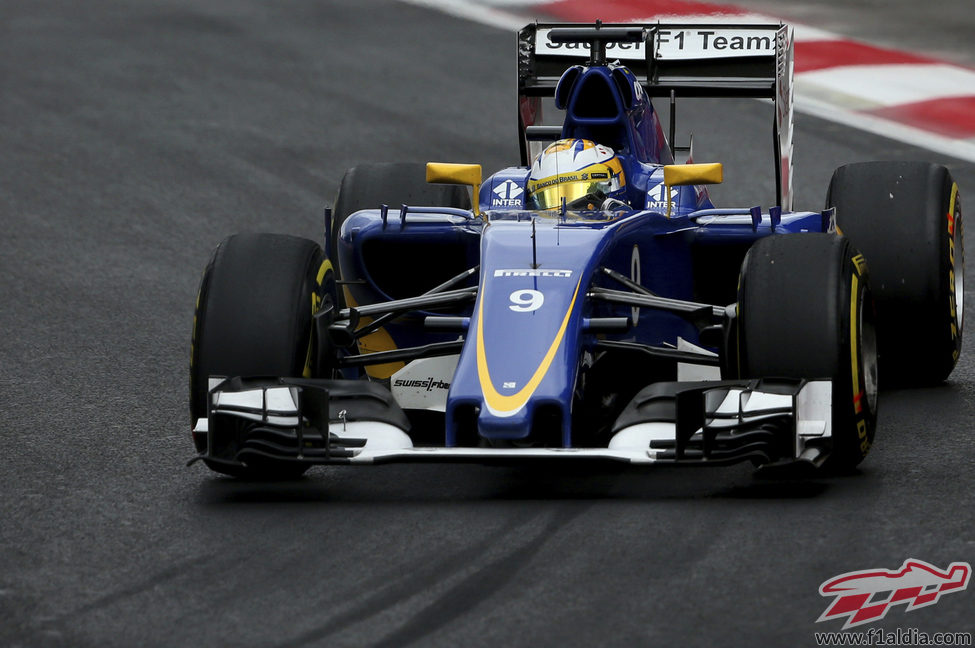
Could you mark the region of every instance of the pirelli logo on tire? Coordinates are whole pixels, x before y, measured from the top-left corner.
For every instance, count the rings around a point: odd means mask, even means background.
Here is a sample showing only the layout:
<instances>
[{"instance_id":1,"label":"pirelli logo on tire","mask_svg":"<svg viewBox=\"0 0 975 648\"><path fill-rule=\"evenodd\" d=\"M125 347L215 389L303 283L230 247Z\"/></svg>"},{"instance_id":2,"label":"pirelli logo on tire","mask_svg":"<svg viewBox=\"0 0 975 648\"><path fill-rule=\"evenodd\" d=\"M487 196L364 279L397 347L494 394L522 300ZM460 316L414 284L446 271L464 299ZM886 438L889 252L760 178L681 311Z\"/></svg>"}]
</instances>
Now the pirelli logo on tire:
<instances>
[{"instance_id":1,"label":"pirelli logo on tire","mask_svg":"<svg viewBox=\"0 0 975 648\"><path fill-rule=\"evenodd\" d=\"M947 215L948 279L950 330L952 345L952 361L957 361L960 354L960 343L961 327L963 319L963 257L961 271L957 272L956 246L956 236L960 241L962 237L962 225L958 185L954 182L951 190Z\"/></svg>"},{"instance_id":2,"label":"pirelli logo on tire","mask_svg":"<svg viewBox=\"0 0 975 648\"><path fill-rule=\"evenodd\" d=\"M863 299L864 291L859 284L867 278L867 263L863 254L857 254L850 259L854 269L851 275L850 320L850 349L853 404L857 438L860 453L865 456L871 447L871 443L867 418L873 407L868 393L871 388L870 366L863 366L861 361L863 353L870 352L857 344L863 345L863 310L865 306ZM867 409L863 404L867 400Z\"/></svg>"},{"instance_id":3,"label":"pirelli logo on tire","mask_svg":"<svg viewBox=\"0 0 975 648\"><path fill-rule=\"evenodd\" d=\"M851 279L850 334L853 399L856 414L861 414L863 407L862 401L864 394L860 387L860 355L858 347L858 331L860 324L859 310L860 302L859 282L866 269L866 260L862 254L858 254L851 259L855 270ZM858 431L862 439L866 440L865 422L862 429L858 424Z\"/></svg>"}]
</instances>

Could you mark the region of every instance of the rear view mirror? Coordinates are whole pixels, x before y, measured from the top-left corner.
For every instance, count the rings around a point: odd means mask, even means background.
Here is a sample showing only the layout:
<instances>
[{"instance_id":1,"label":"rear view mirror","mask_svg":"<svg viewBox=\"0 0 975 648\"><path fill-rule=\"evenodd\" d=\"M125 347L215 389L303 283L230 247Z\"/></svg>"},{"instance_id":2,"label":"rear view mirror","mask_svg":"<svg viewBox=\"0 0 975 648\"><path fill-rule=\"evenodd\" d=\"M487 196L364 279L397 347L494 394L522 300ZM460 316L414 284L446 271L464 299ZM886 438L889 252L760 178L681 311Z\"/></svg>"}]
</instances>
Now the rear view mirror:
<instances>
[{"instance_id":1,"label":"rear view mirror","mask_svg":"<svg viewBox=\"0 0 975 648\"><path fill-rule=\"evenodd\" d=\"M664 182L667 188L667 217L670 218L672 204L670 187L675 186L686 185L719 184L723 182L723 167L721 163L664 165Z\"/></svg>"},{"instance_id":2,"label":"rear view mirror","mask_svg":"<svg viewBox=\"0 0 975 648\"><path fill-rule=\"evenodd\" d=\"M723 165L719 163L709 163L707 164L696 164L668 165L664 166L664 182L668 186L712 184L719 184L723 182Z\"/></svg>"},{"instance_id":3,"label":"rear view mirror","mask_svg":"<svg viewBox=\"0 0 975 648\"><path fill-rule=\"evenodd\" d=\"M463 164L428 162L426 166L426 183L432 183L466 185L473 188L472 204L473 211L476 215L480 215L479 206L479 188L482 181L482 169L480 164Z\"/></svg>"}]
</instances>

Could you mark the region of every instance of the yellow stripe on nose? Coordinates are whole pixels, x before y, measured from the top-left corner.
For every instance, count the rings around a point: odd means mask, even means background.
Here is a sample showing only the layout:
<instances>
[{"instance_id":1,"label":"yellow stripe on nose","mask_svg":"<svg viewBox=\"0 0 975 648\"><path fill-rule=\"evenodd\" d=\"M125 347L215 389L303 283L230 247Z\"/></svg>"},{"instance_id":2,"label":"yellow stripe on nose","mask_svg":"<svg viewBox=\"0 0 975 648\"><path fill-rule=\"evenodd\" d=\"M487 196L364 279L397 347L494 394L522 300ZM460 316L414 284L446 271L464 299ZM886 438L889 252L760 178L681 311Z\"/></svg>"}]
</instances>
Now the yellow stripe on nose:
<instances>
[{"instance_id":1,"label":"yellow stripe on nose","mask_svg":"<svg viewBox=\"0 0 975 648\"><path fill-rule=\"evenodd\" d=\"M479 380L486 405L491 413L497 416L511 416L517 413L528 401L548 371L565 334L581 283L581 277L575 289L572 299L553 340L540 363L530 379L517 393L510 395L500 394L495 388L490 375L486 355L484 340L483 304L486 297L482 294L479 302L476 339L476 354Z\"/></svg>"}]
</instances>

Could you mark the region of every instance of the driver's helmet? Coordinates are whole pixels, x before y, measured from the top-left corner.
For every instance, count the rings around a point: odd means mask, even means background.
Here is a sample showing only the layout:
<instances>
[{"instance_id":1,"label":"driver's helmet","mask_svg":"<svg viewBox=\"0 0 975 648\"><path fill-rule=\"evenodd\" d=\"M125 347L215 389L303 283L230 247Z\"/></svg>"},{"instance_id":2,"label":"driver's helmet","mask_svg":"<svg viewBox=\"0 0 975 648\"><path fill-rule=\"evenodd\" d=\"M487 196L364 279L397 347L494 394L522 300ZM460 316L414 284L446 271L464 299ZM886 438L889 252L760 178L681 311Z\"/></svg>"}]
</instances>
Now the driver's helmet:
<instances>
[{"instance_id":1,"label":"driver's helmet","mask_svg":"<svg viewBox=\"0 0 975 648\"><path fill-rule=\"evenodd\" d=\"M527 182L527 206L532 209L559 209L564 198L567 209L584 210L599 210L608 198L613 203L625 202L626 186L621 162L612 148L584 139L562 139L549 145L534 161Z\"/></svg>"}]
</instances>

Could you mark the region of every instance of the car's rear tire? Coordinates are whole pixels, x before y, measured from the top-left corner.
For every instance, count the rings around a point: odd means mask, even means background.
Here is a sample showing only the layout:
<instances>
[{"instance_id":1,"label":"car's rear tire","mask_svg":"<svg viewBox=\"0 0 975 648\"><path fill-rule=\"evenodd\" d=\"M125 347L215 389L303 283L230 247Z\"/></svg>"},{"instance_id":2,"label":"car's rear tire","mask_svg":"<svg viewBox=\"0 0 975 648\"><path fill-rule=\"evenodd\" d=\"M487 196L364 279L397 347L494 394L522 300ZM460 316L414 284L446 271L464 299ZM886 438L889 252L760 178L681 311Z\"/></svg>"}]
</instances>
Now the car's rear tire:
<instances>
[{"instance_id":1,"label":"car's rear tire","mask_svg":"<svg viewBox=\"0 0 975 648\"><path fill-rule=\"evenodd\" d=\"M945 166L922 162L867 162L840 167L833 173L827 196L826 207L835 207L837 228L863 253L869 265L878 318L878 342L881 380L886 384L919 385L937 383L946 379L957 362L962 347L964 261L962 220L958 188Z\"/></svg>"},{"instance_id":2,"label":"car's rear tire","mask_svg":"<svg viewBox=\"0 0 975 648\"><path fill-rule=\"evenodd\" d=\"M335 300L335 283L330 261L326 259L320 246L312 241L287 235L247 233L230 236L215 249L201 281L195 312L190 367L190 406L192 423L207 415L208 376L251 376L310 377L321 371L314 361L321 355L313 346L312 317L317 310ZM290 478L299 476L308 468L287 461L270 461L240 468L207 461L207 465L217 472L250 478ZM193 436L198 452L205 450L206 436Z\"/></svg>"},{"instance_id":3,"label":"car's rear tire","mask_svg":"<svg viewBox=\"0 0 975 648\"><path fill-rule=\"evenodd\" d=\"M333 207L330 227L329 258L338 259L338 240L341 227L350 215L362 209L378 209L384 204L388 205L392 213L397 213L402 204L418 206L440 206L470 209L471 203L466 187L455 185L431 184L426 182L426 166L422 163L379 163L359 165L348 170L342 178Z\"/></svg>"},{"instance_id":4,"label":"car's rear tire","mask_svg":"<svg viewBox=\"0 0 975 648\"><path fill-rule=\"evenodd\" d=\"M832 432L834 445L825 466L838 470L850 470L862 461L873 442L877 415L877 374L874 311L864 257L855 251L847 238L826 234L774 235L757 241L748 252L742 265L738 291L736 348L728 350L737 355L740 378L780 377L785 378L831 379L833 383Z\"/></svg>"}]
</instances>

